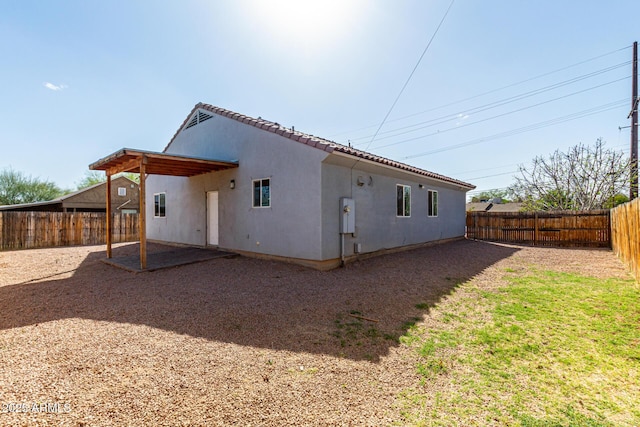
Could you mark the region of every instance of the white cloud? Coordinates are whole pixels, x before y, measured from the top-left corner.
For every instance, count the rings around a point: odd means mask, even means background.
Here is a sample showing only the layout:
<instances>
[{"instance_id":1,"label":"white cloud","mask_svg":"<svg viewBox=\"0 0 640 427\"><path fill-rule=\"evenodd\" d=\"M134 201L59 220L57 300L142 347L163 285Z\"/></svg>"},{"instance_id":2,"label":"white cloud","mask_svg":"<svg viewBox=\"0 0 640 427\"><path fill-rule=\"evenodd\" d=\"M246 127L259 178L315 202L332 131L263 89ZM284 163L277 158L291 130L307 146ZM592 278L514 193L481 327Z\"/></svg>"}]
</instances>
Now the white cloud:
<instances>
[{"instance_id":1,"label":"white cloud","mask_svg":"<svg viewBox=\"0 0 640 427\"><path fill-rule=\"evenodd\" d=\"M44 82L43 85L47 88L54 91L60 91L67 88L68 86L63 84L59 85L56 85L52 83L48 82Z\"/></svg>"}]
</instances>

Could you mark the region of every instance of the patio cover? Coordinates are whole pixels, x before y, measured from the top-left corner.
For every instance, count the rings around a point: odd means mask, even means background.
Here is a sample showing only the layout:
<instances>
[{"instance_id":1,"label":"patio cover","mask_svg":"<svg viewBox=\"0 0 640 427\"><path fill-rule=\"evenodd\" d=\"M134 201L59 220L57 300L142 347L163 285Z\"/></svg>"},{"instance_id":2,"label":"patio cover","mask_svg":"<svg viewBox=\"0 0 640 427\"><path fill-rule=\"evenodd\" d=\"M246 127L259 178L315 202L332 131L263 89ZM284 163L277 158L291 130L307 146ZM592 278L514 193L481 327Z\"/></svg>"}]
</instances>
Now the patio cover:
<instances>
[{"instance_id":1,"label":"patio cover","mask_svg":"<svg viewBox=\"0 0 640 427\"><path fill-rule=\"evenodd\" d=\"M123 172L140 173L139 189L140 195L139 224L140 246L140 258L141 270L146 270L146 187L145 183L147 174L153 174L188 177L206 173L238 167L238 162L233 162L184 156L124 148L89 165L89 170L101 170L106 172L107 180L107 213L106 218L107 224L107 258L112 258L111 189L111 175Z\"/></svg>"}]
</instances>

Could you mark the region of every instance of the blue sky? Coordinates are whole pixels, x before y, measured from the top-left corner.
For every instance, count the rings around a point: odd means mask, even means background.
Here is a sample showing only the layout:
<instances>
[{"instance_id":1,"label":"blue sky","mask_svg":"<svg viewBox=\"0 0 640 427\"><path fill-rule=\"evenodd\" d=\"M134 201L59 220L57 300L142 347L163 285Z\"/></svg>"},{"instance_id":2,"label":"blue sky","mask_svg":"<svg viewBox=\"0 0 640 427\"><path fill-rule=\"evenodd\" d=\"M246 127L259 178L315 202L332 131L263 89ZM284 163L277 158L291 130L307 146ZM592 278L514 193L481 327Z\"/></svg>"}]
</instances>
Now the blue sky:
<instances>
[{"instance_id":1,"label":"blue sky","mask_svg":"<svg viewBox=\"0 0 640 427\"><path fill-rule=\"evenodd\" d=\"M2 94L0 98L0 166L52 181L65 188L74 188L91 163L125 146L161 152L196 102L205 102L251 116L262 117L310 133L475 184L479 190L507 187L518 164L582 142L590 145L601 136L610 148L628 151L629 129L618 129L629 125L632 43L640 37L640 1L572 1L456 0L413 76L375 140L371 140L449 6L451 0L413 1L350 0L309 2L288 0L180 1L155 0L61 1L0 0L0 42Z\"/></svg>"}]
</instances>

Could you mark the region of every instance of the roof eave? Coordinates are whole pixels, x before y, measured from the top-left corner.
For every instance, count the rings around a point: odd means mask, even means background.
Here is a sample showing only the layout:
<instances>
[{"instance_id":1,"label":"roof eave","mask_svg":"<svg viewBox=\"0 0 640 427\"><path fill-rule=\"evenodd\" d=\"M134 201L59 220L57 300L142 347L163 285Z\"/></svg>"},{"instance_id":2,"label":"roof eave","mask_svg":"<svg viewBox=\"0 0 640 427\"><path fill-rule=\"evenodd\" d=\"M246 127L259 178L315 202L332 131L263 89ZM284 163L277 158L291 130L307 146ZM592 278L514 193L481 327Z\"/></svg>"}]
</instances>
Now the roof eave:
<instances>
[{"instance_id":1,"label":"roof eave","mask_svg":"<svg viewBox=\"0 0 640 427\"><path fill-rule=\"evenodd\" d=\"M361 157L352 154L341 152L343 151L335 150L330 154L337 156L348 158L353 160L356 162L364 162L368 164L393 170L409 174L422 179L428 179L455 186L466 191L470 191L476 188L475 185L437 174L407 165L407 168L399 167L398 165L404 165L400 163L391 161L391 163L396 163L397 165L389 164L374 160Z\"/></svg>"}]
</instances>

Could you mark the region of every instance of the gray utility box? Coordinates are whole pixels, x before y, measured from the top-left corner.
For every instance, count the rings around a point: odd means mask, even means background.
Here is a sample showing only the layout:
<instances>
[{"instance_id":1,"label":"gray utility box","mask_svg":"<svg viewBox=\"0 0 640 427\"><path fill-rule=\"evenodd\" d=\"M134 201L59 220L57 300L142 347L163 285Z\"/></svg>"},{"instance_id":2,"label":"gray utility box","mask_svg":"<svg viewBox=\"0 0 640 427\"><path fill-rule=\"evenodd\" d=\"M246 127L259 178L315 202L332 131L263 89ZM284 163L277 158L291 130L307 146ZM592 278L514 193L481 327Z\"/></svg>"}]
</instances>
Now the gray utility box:
<instances>
[{"instance_id":1,"label":"gray utility box","mask_svg":"<svg viewBox=\"0 0 640 427\"><path fill-rule=\"evenodd\" d=\"M355 233L355 201L350 198L340 198L340 234L348 234Z\"/></svg>"}]
</instances>

